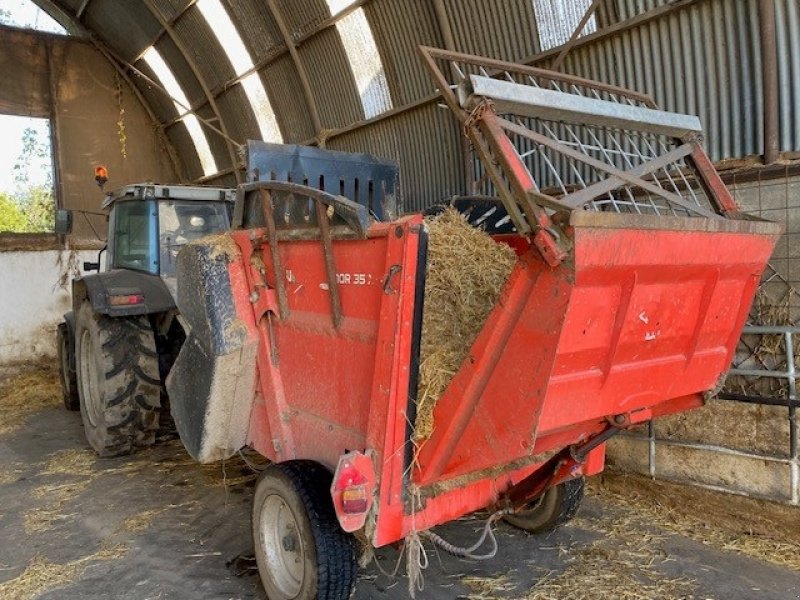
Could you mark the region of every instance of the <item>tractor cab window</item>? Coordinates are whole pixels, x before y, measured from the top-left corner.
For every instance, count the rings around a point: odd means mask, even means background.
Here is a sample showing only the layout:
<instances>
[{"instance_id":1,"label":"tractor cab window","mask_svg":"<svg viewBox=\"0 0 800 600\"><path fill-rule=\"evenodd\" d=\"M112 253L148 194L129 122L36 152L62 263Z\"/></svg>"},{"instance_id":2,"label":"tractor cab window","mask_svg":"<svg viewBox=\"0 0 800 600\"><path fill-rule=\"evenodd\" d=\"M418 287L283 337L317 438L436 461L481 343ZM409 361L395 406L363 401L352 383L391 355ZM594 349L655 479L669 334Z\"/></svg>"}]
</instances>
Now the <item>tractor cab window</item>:
<instances>
[{"instance_id":1,"label":"tractor cab window","mask_svg":"<svg viewBox=\"0 0 800 600\"><path fill-rule=\"evenodd\" d=\"M111 260L114 268L127 268L157 274L159 270L159 258L157 250L157 216L155 202L149 201L132 200L118 203L114 209L112 252Z\"/></svg>"},{"instance_id":2,"label":"tractor cab window","mask_svg":"<svg viewBox=\"0 0 800 600\"><path fill-rule=\"evenodd\" d=\"M212 234L228 230L230 225L230 216L227 207L221 203L207 204L195 201L162 201L159 205L159 230L161 250L161 276L175 276L175 262L180 248L187 243Z\"/></svg>"}]
</instances>

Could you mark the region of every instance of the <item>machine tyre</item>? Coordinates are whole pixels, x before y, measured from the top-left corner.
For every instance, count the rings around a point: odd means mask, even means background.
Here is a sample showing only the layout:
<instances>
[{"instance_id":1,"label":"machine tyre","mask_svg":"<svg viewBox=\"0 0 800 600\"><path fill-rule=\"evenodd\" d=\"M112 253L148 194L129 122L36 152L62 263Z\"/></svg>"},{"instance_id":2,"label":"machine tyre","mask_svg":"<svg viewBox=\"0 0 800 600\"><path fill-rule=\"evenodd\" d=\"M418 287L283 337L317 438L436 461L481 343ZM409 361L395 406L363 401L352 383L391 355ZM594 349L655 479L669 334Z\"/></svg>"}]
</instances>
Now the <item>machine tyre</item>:
<instances>
[{"instance_id":1,"label":"machine tyre","mask_svg":"<svg viewBox=\"0 0 800 600\"><path fill-rule=\"evenodd\" d=\"M86 438L94 450L101 456L115 456L129 454L140 448L153 445L159 425L160 397L161 384L159 379L158 362L154 336L148 320L145 316L113 318L96 314L88 302L83 302L76 316L76 368L81 412Z\"/></svg>"},{"instance_id":2,"label":"machine tyre","mask_svg":"<svg viewBox=\"0 0 800 600\"><path fill-rule=\"evenodd\" d=\"M261 475L256 485L252 517L252 525L256 559L262 583L270 600L348 600L356 580L357 566L354 538L340 528L330 495L332 476L324 467L312 461L295 460L269 466Z\"/></svg>"},{"instance_id":3,"label":"machine tyre","mask_svg":"<svg viewBox=\"0 0 800 600\"><path fill-rule=\"evenodd\" d=\"M75 365L75 359L72 355L74 346L70 344L69 331L66 323L60 323L57 328L57 345L63 400L66 409L72 411L78 411L80 408L80 403Z\"/></svg>"},{"instance_id":4,"label":"machine tyre","mask_svg":"<svg viewBox=\"0 0 800 600\"><path fill-rule=\"evenodd\" d=\"M573 518L577 513L584 496L585 488L585 479L581 477L569 480L546 490L543 495L530 504L530 508L505 517L503 518L511 525L527 532L537 534L549 532L565 524Z\"/></svg>"}]
</instances>

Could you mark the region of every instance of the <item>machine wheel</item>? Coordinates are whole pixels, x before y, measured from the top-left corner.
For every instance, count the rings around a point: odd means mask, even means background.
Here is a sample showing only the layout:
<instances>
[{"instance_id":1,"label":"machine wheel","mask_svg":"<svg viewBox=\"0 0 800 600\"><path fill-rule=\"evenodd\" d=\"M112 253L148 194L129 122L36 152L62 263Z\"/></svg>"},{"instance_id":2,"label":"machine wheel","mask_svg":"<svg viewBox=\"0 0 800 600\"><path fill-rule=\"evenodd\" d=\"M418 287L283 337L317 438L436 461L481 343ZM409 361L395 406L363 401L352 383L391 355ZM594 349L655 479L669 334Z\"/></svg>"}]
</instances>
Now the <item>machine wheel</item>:
<instances>
[{"instance_id":1,"label":"machine wheel","mask_svg":"<svg viewBox=\"0 0 800 600\"><path fill-rule=\"evenodd\" d=\"M57 328L57 345L63 400L66 409L72 411L78 411L80 408L80 403L77 384L77 375L75 369L75 359L73 355L74 347L70 342L68 327L66 323L60 323Z\"/></svg>"},{"instance_id":2,"label":"machine wheel","mask_svg":"<svg viewBox=\"0 0 800 600\"><path fill-rule=\"evenodd\" d=\"M585 481L582 477L564 482L545 491L543 495L530 504L530 508L505 517L504 518L508 523L527 532L537 534L551 531L571 520L576 514L584 496L584 489Z\"/></svg>"},{"instance_id":3,"label":"machine wheel","mask_svg":"<svg viewBox=\"0 0 800 600\"><path fill-rule=\"evenodd\" d=\"M88 302L83 302L76 316L76 368L81 412L86 437L93 449L101 456L115 456L133 453L138 448L153 445L159 424L160 396L160 382L154 336L146 317L112 318L96 314Z\"/></svg>"},{"instance_id":4,"label":"machine wheel","mask_svg":"<svg viewBox=\"0 0 800 600\"><path fill-rule=\"evenodd\" d=\"M332 476L325 468L315 462L298 460L272 465L264 471L257 482L254 499L252 522L256 559L261 580L270 600L348 600L354 585L357 568L354 538L340 528L330 495Z\"/></svg>"}]
</instances>

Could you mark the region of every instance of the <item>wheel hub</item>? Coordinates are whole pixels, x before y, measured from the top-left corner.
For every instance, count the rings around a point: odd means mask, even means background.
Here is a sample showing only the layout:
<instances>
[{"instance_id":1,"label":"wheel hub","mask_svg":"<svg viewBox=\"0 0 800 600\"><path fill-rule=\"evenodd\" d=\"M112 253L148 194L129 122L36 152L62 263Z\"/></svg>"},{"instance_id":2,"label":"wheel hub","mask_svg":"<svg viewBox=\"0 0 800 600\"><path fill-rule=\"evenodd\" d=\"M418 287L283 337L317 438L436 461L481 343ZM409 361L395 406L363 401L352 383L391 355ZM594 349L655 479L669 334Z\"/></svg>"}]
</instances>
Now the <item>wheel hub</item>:
<instances>
[{"instance_id":1,"label":"wheel hub","mask_svg":"<svg viewBox=\"0 0 800 600\"><path fill-rule=\"evenodd\" d=\"M260 540L268 568L270 578L285 597L292 598L300 594L305 574L305 548L298 534L298 525L292 512L282 498L277 495L272 495L267 497L262 507L260 518Z\"/></svg>"}]
</instances>

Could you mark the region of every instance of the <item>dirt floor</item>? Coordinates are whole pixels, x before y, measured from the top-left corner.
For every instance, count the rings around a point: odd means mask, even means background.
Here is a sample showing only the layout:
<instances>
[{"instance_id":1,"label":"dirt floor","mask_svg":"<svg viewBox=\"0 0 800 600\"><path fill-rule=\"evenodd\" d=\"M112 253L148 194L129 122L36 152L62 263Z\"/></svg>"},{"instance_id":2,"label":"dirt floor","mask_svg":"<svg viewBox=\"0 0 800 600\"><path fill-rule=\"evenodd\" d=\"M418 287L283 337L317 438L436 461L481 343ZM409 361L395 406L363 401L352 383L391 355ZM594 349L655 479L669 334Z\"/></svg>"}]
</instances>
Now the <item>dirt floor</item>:
<instances>
[{"instance_id":1,"label":"dirt floor","mask_svg":"<svg viewBox=\"0 0 800 600\"><path fill-rule=\"evenodd\" d=\"M212 467L195 465L175 440L129 458L97 460L84 443L80 415L63 410L52 368L39 368L17 379L0 370L0 448L0 593L2 600L111 598L130 599L264 598L263 592L252 566L249 509L255 475L239 460ZM427 599L671 599L800 599L800 510L615 474L594 480L579 516L568 526L548 536L527 536L501 523L498 533L500 548L496 558L483 563L463 561L428 549L429 568L424 572L425 589L416 597ZM362 571L355 596L358 600L408 598L407 579L385 577L374 563ZM478 536L482 523L478 515L436 530L455 544L468 545ZM384 571L393 569L399 555L395 549L381 549L376 554ZM30 401L20 401L20 389Z\"/></svg>"}]
</instances>

